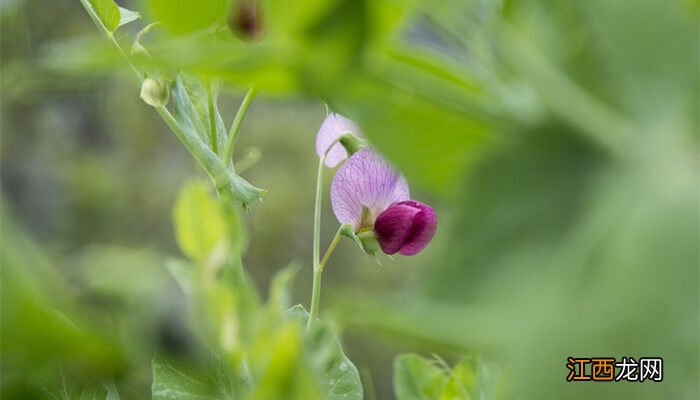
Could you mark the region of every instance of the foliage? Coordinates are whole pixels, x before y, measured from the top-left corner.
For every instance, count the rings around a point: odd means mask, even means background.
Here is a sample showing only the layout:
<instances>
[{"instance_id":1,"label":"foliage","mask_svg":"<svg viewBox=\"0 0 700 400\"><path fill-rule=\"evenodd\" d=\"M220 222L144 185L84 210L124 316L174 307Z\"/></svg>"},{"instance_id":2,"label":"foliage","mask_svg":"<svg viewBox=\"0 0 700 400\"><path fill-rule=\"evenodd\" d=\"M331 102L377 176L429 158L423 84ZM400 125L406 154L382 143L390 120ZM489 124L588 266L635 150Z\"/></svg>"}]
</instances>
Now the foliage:
<instances>
[{"instance_id":1,"label":"foliage","mask_svg":"<svg viewBox=\"0 0 700 400\"><path fill-rule=\"evenodd\" d=\"M394 370L394 382L397 400L443 400L498 399L512 398L507 392L502 379L501 373L495 364L482 362L478 356L469 355L457 364L454 369L450 369L442 359L429 360L414 354L407 354L396 359Z\"/></svg>"},{"instance_id":2,"label":"foliage","mask_svg":"<svg viewBox=\"0 0 700 400\"><path fill-rule=\"evenodd\" d=\"M275 230L288 242L256 244L245 221L266 193L243 178L237 135L247 108L245 99L229 131L219 110L220 94L247 89L270 100L322 99L328 107L356 121L372 144L421 189L440 202L439 248L415 281L396 291L393 282L334 295L333 308L336 321L374 334L380 332L456 358L478 349L509 366L507 391L498 367L471 355L452 367L411 354L396 358L393 383L397 399L510 399L510 390L524 398L698 398L697 211L697 2L652 0L625 1L453 0L440 2L380 0L130 1L136 13L110 0L80 0L103 36L102 41L57 39L41 52L41 66L28 89L21 87L24 65L3 66L3 97L12 101L73 73L75 85L88 85L95 74L127 71L141 84L150 78L157 98L149 103L213 184L196 181L183 185L172 213L176 241L185 259L171 257L172 247L146 254L112 247L93 247L62 263L50 257L61 250L61 240L43 250L2 210L2 331L3 395L13 398L47 397L58 391L65 398L127 398L130 386L151 385L153 398L312 399L359 399L372 388L344 352L327 317L305 330L309 313L290 299L294 266L275 275L265 302L251 280L252 267L275 268L242 262L249 243L272 253L309 233L302 227ZM652 385L577 385L564 382L567 355L662 356L667 369L663 382ZM133 337L157 337L156 290L166 266L186 298L189 353L138 342ZM103 157L78 170L75 187L123 179L121 188L89 195L85 203L113 203L131 182L106 168ZM273 139L256 136L249 141L278 141L276 161L284 162L294 135L284 132ZM267 225L274 225L299 212L298 204L282 199ZM127 119L127 99L138 101L138 85L132 93L103 107ZM144 205L128 203L125 215ZM251 174L261 182L275 174ZM116 124L121 137L133 130ZM138 136L149 136L145 126L137 126ZM153 379L142 371L150 360ZM148 152L132 156L151 162ZM80 272L62 266L78 263ZM289 161L284 168L305 168ZM94 218L79 216L86 226Z\"/></svg>"}]
</instances>

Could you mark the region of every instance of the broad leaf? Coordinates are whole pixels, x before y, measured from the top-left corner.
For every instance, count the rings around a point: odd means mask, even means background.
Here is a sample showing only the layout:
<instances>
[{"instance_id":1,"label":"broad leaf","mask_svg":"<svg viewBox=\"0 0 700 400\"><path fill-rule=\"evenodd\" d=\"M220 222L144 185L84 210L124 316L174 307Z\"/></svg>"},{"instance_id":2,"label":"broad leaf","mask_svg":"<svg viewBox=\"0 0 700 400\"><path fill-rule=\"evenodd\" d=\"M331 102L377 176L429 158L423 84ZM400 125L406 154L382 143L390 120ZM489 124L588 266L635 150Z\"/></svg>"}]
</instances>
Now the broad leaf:
<instances>
[{"instance_id":1,"label":"broad leaf","mask_svg":"<svg viewBox=\"0 0 700 400\"><path fill-rule=\"evenodd\" d=\"M113 32L120 26L120 10L116 3L112 0L89 0L90 4L105 27L109 32Z\"/></svg>"},{"instance_id":2,"label":"broad leaf","mask_svg":"<svg viewBox=\"0 0 700 400\"><path fill-rule=\"evenodd\" d=\"M207 383L201 379L190 376L190 373L177 368L163 357L157 355L153 358L152 365L153 380L152 389L152 400L213 400L218 399L216 388Z\"/></svg>"},{"instance_id":3,"label":"broad leaf","mask_svg":"<svg viewBox=\"0 0 700 400\"><path fill-rule=\"evenodd\" d=\"M202 29L211 25L215 22L224 19L228 2L228 0L181 0L177 1L167 0L148 0L148 4L151 12L157 20L162 22L170 31L177 33L187 33Z\"/></svg>"},{"instance_id":4,"label":"broad leaf","mask_svg":"<svg viewBox=\"0 0 700 400\"><path fill-rule=\"evenodd\" d=\"M259 332L258 339L253 351L251 364L257 373L256 385L249 399L254 400L317 400L326 399L319 390L316 380L304 353L303 328L297 325L295 321L287 321L280 323L279 319Z\"/></svg>"},{"instance_id":5,"label":"broad leaf","mask_svg":"<svg viewBox=\"0 0 700 400\"><path fill-rule=\"evenodd\" d=\"M241 250L243 240L243 231L239 217L235 210L213 197L209 185L202 182L192 182L185 185L179 193L173 212L173 216L177 241L183 253L194 260L201 260L210 256L218 247L225 252Z\"/></svg>"},{"instance_id":6,"label":"broad leaf","mask_svg":"<svg viewBox=\"0 0 700 400\"><path fill-rule=\"evenodd\" d=\"M273 277L270 285L268 305L282 312L290 308L292 286L295 277L300 268L300 266L294 262L289 265L278 272Z\"/></svg>"},{"instance_id":7,"label":"broad leaf","mask_svg":"<svg viewBox=\"0 0 700 400\"><path fill-rule=\"evenodd\" d=\"M313 367L322 382L325 398L329 400L361 400L363 396L363 390L358 371L354 364L344 355L340 342L330 329L324 324L319 322L305 335L305 349ZM309 315L302 305L296 305L287 312L302 323L302 327L306 327Z\"/></svg>"},{"instance_id":8,"label":"broad leaf","mask_svg":"<svg viewBox=\"0 0 700 400\"><path fill-rule=\"evenodd\" d=\"M502 378L501 371L497 364L484 362L476 355L469 355L457 364L451 374L440 399L444 400L465 399L463 400L498 399L509 399L513 397L509 395L506 383Z\"/></svg>"},{"instance_id":9,"label":"broad leaf","mask_svg":"<svg viewBox=\"0 0 700 400\"><path fill-rule=\"evenodd\" d=\"M414 354L402 355L394 361L394 389L398 400L438 400L445 389L448 380L446 371L439 367L433 362Z\"/></svg>"}]
</instances>

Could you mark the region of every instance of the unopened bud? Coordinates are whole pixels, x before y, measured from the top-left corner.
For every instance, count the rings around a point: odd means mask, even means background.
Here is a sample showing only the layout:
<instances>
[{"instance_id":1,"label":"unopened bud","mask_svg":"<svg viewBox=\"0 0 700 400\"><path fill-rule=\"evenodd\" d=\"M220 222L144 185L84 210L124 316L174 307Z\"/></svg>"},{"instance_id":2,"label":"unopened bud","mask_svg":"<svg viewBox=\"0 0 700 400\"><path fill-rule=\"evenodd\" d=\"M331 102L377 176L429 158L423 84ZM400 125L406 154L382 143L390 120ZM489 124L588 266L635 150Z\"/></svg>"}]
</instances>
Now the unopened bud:
<instances>
[{"instance_id":1,"label":"unopened bud","mask_svg":"<svg viewBox=\"0 0 700 400\"><path fill-rule=\"evenodd\" d=\"M169 101L170 89L166 82L156 80L149 77L146 77L143 82L140 96L143 101L154 107L161 107L166 105Z\"/></svg>"},{"instance_id":2,"label":"unopened bud","mask_svg":"<svg viewBox=\"0 0 700 400\"><path fill-rule=\"evenodd\" d=\"M232 2L233 6L230 8L227 20L230 30L237 36L243 39L248 40L259 38L261 31L261 18L260 14L261 8L258 4L258 0L239 0Z\"/></svg>"}]
</instances>

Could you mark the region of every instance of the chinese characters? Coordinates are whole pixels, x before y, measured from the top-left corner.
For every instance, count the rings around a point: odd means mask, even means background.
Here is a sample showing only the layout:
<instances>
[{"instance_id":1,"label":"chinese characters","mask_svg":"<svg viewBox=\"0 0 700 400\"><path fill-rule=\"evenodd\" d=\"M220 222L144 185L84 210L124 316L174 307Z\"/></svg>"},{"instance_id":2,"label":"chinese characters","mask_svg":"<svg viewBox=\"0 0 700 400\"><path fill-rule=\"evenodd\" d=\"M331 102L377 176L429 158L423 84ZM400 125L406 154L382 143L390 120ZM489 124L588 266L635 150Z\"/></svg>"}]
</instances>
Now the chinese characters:
<instances>
[{"instance_id":1,"label":"chinese characters","mask_svg":"<svg viewBox=\"0 0 700 400\"><path fill-rule=\"evenodd\" d=\"M567 382L576 381L623 381L640 382L649 381L660 382L663 378L663 360L661 357L649 358L640 358L638 362L632 357L624 357L618 362L613 357L604 357L582 358L567 357L567 362L566 366L569 372L566 378Z\"/></svg>"}]
</instances>

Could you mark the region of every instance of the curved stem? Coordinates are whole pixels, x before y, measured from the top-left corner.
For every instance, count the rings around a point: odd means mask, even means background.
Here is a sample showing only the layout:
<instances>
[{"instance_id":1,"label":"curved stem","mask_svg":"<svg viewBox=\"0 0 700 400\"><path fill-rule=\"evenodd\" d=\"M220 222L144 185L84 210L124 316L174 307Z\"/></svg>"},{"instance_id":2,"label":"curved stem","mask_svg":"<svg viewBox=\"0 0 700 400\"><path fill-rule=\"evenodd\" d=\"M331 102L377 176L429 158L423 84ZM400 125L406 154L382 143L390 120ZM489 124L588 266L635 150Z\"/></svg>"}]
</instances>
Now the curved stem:
<instances>
[{"instance_id":1,"label":"curved stem","mask_svg":"<svg viewBox=\"0 0 700 400\"><path fill-rule=\"evenodd\" d=\"M323 258L318 266L318 270L322 271L328 260L334 251L336 247L340 240L341 236L342 226L337 232L332 241Z\"/></svg>"},{"instance_id":2,"label":"curved stem","mask_svg":"<svg viewBox=\"0 0 700 400\"><path fill-rule=\"evenodd\" d=\"M236 138L244 117L257 92L256 88L251 87L242 102L236 115L228 135L227 141L222 158L223 162L228 165L232 160L235 144L235 140Z\"/></svg>"},{"instance_id":3,"label":"curved stem","mask_svg":"<svg viewBox=\"0 0 700 400\"><path fill-rule=\"evenodd\" d=\"M311 307L306 329L307 333L311 329L317 318L320 302L321 278L324 267L337 245L341 237L341 229L339 229L335 235L330 245L323 258L320 262L314 269Z\"/></svg>"}]
</instances>

